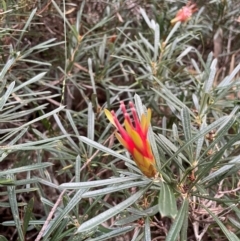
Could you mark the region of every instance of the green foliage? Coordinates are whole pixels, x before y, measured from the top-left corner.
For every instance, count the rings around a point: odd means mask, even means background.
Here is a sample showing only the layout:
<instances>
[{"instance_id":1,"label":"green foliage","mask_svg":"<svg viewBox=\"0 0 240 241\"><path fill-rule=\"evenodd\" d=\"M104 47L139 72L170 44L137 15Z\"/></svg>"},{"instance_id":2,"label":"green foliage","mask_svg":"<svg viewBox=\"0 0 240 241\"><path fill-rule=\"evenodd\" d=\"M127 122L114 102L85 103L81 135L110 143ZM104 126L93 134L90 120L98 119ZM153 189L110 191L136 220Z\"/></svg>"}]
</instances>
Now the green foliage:
<instances>
[{"instance_id":1,"label":"green foliage","mask_svg":"<svg viewBox=\"0 0 240 241\"><path fill-rule=\"evenodd\" d=\"M1 221L0 240L88 240L115 240L121 237L125 240L156 240L161 237L168 241L193 239L198 240L239 240L240 233L239 186L240 141L240 111L239 46L239 30L238 1L197 1L198 11L184 23L179 22L172 26L170 22L180 8L186 5L187 1L138 1L132 6L129 0L93 3L89 1L32 1L22 0L17 3L13 1L1 1L0 28L1 45L0 100L0 208L12 213ZM134 101L139 116L151 107L153 114L148 136L155 158L158 175L151 180L142 174L127 151L115 140L113 127L104 115L104 109L114 110L121 123L124 118L120 114L119 101ZM17 233L12 238L8 233Z\"/></svg>"}]
</instances>

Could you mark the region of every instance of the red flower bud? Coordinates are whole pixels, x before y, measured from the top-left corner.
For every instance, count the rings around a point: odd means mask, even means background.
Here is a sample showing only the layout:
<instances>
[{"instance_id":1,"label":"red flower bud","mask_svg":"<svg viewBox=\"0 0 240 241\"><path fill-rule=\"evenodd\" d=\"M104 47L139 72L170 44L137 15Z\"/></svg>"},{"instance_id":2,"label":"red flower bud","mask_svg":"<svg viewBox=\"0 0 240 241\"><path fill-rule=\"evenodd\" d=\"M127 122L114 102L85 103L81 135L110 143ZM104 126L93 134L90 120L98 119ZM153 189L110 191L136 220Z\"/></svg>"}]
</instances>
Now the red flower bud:
<instances>
[{"instance_id":1,"label":"red flower bud","mask_svg":"<svg viewBox=\"0 0 240 241\"><path fill-rule=\"evenodd\" d=\"M174 24L179 21L181 22L185 22L189 20L191 18L192 14L198 10L196 7L196 4L191 4L191 2L188 2L186 6L182 7L177 13L175 18L171 20L171 24Z\"/></svg>"},{"instance_id":2,"label":"red flower bud","mask_svg":"<svg viewBox=\"0 0 240 241\"><path fill-rule=\"evenodd\" d=\"M131 120L129 115L126 110L125 104L121 101L120 103L120 107L124 115L124 128L119 122L116 116L114 111L109 111L105 108L105 113L110 122L117 128L118 133L116 133L116 136L119 141L128 151L132 156L137 165L142 172L144 174L148 177L154 177L156 173L155 160L151 148L150 144L147 137L148 129L150 124L151 116L151 111L149 108L147 111L147 115L143 114L139 120L134 104L131 102L129 103L130 109L132 113L133 121Z\"/></svg>"}]
</instances>

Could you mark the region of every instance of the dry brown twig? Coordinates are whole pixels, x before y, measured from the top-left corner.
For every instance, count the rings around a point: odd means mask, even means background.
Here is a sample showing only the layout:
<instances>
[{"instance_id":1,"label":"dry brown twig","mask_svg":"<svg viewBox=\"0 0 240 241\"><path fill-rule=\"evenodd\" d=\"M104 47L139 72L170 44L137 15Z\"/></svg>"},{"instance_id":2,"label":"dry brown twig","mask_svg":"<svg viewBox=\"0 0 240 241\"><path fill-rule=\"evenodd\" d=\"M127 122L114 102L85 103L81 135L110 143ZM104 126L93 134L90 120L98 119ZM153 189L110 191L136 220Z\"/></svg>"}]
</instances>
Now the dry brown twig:
<instances>
[{"instance_id":1,"label":"dry brown twig","mask_svg":"<svg viewBox=\"0 0 240 241\"><path fill-rule=\"evenodd\" d=\"M58 206L62 200L63 195L64 195L66 190L63 190L60 195L53 207L46 220L44 224L35 241L40 241L50 221L51 221L54 214Z\"/></svg>"}]
</instances>

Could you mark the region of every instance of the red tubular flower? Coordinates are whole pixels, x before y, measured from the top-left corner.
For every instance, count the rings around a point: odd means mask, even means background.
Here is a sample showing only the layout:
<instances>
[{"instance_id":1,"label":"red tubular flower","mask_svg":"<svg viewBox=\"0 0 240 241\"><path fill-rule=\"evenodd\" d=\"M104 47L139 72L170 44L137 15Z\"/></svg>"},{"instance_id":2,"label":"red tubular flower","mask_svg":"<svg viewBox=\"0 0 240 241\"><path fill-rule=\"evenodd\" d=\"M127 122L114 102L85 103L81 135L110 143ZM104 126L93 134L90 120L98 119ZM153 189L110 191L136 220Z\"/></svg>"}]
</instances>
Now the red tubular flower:
<instances>
[{"instance_id":1,"label":"red tubular flower","mask_svg":"<svg viewBox=\"0 0 240 241\"><path fill-rule=\"evenodd\" d=\"M186 6L182 7L177 13L175 18L171 20L171 24L174 24L179 21L181 22L185 22L189 20L191 17L193 13L197 11L196 4L191 4L191 2L188 2Z\"/></svg>"},{"instance_id":2,"label":"red tubular flower","mask_svg":"<svg viewBox=\"0 0 240 241\"><path fill-rule=\"evenodd\" d=\"M116 116L114 111L109 111L106 109L104 110L107 117L112 124L117 128L118 132L115 134L120 143L125 147L132 156L137 165L142 172L144 174L148 177L154 177L156 173L155 160L151 148L150 144L147 138L148 129L150 124L151 116L151 111L149 108L147 111L147 115L143 114L139 120L134 104L131 102L129 102L130 109L132 113L133 121L131 120L129 115L126 110L125 104L121 100L120 107L124 115L124 122L125 130L119 122Z\"/></svg>"}]
</instances>

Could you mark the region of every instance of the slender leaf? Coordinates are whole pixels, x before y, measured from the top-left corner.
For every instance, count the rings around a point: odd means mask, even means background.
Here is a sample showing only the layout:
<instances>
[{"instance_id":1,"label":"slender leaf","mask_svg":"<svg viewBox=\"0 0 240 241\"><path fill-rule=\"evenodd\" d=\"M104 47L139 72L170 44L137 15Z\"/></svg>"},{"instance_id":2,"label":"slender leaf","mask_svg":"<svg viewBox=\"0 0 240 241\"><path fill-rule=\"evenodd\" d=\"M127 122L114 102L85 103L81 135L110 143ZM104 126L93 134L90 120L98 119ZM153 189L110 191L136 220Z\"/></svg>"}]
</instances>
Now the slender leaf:
<instances>
[{"instance_id":1,"label":"slender leaf","mask_svg":"<svg viewBox=\"0 0 240 241\"><path fill-rule=\"evenodd\" d=\"M151 241L152 239L151 240L151 235L150 222L149 217L146 217L145 221L144 230L144 240L147 241Z\"/></svg>"},{"instance_id":2,"label":"slender leaf","mask_svg":"<svg viewBox=\"0 0 240 241\"><path fill-rule=\"evenodd\" d=\"M127 182L139 179L139 177L123 177L125 178L119 177L121 178L112 178L104 180L93 181L74 183L68 183L62 184L61 183L60 188L69 189L77 189L86 188L97 187L111 184L115 184L125 182Z\"/></svg>"},{"instance_id":3,"label":"slender leaf","mask_svg":"<svg viewBox=\"0 0 240 241\"><path fill-rule=\"evenodd\" d=\"M8 186L7 188L8 192L9 202L11 209L12 214L16 227L20 241L25 241L24 236L24 235L21 224L20 219L18 208L18 204L15 191L15 187L13 186ZM8 175L8 178L13 179L13 177L12 175Z\"/></svg>"},{"instance_id":4,"label":"slender leaf","mask_svg":"<svg viewBox=\"0 0 240 241\"><path fill-rule=\"evenodd\" d=\"M205 206L200 205L212 216L212 217L219 226L224 234L225 234L226 238L230 241L239 241L239 239L232 231L227 228L215 214L209 209Z\"/></svg>"},{"instance_id":5,"label":"slender leaf","mask_svg":"<svg viewBox=\"0 0 240 241\"><path fill-rule=\"evenodd\" d=\"M45 168L53 165L52 163L44 162L46 163L36 164L30 165L17 168L10 169L5 171L1 171L0 174L0 176L4 176L4 175L17 173L30 171L35 170L37 170L41 168Z\"/></svg>"},{"instance_id":6,"label":"slender leaf","mask_svg":"<svg viewBox=\"0 0 240 241\"><path fill-rule=\"evenodd\" d=\"M124 227L116 229L115 229L105 234L98 236L100 237L88 239L85 241L99 241L110 240L108 239L113 238L120 235L124 235L128 232L129 232L134 229L132 226L126 226L128 227Z\"/></svg>"},{"instance_id":7,"label":"slender leaf","mask_svg":"<svg viewBox=\"0 0 240 241\"><path fill-rule=\"evenodd\" d=\"M0 241L8 241L4 236L0 235Z\"/></svg>"},{"instance_id":8,"label":"slender leaf","mask_svg":"<svg viewBox=\"0 0 240 241\"><path fill-rule=\"evenodd\" d=\"M109 219L117 214L121 212L128 207L137 201L144 193L149 187L148 185L147 187L141 190L140 190L133 195L129 197L129 198L113 207L107 210L95 217L85 222L78 228L77 232L82 232L90 230L95 227Z\"/></svg>"},{"instance_id":9,"label":"slender leaf","mask_svg":"<svg viewBox=\"0 0 240 241\"><path fill-rule=\"evenodd\" d=\"M169 217L174 219L176 217L177 213L177 209L175 196L172 189L167 183L163 182L162 181L161 189L159 195L158 203L159 207L159 211L162 217Z\"/></svg>"},{"instance_id":10,"label":"slender leaf","mask_svg":"<svg viewBox=\"0 0 240 241\"><path fill-rule=\"evenodd\" d=\"M89 189L81 189L76 192L76 193L71 199L68 203L66 207L63 209L61 213L54 218L54 222L51 223L48 228L46 232L44 233L43 240L44 241L48 240L49 235L55 230L65 217L65 216L69 215L69 213L80 201L82 197L82 195Z\"/></svg>"},{"instance_id":11,"label":"slender leaf","mask_svg":"<svg viewBox=\"0 0 240 241\"><path fill-rule=\"evenodd\" d=\"M181 208L178 212L178 213L175 220L174 221L170 229L168 235L167 233L166 241L176 241L182 228L184 221L186 217L184 216L188 215L188 204L189 206L188 199L186 198L184 198L183 201Z\"/></svg>"},{"instance_id":12,"label":"slender leaf","mask_svg":"<svg viewBox=\"0 0 240 241\"><path fill-rule=\"evenodd\" d=\"M181 116L184 133L185 139L187 141L191 140L192 136L191 130L192 132L191 124L190 113L188 112L188 108L183 108L181 111ZM189 154L189 159L191 163L194 161L193 156L193 151L192 144L190 144L188 148Z\"/></svg>"},{"instance_id":13,"label":"slender leaf","mask_svg":"<svg viewBox=\"0 0 240 241\"><path fill-rule=\"evenodd\" d=\"M29 227L29 222L32 217L33 213L32 214L34 204L34 200L32 197L29 202L28 203L28 204L25 209L25 213L23 221L23 234L25 235L27 231L28 225Z\"/></svg>"}]
</instances>

